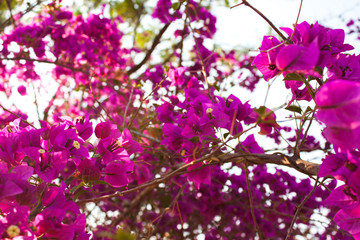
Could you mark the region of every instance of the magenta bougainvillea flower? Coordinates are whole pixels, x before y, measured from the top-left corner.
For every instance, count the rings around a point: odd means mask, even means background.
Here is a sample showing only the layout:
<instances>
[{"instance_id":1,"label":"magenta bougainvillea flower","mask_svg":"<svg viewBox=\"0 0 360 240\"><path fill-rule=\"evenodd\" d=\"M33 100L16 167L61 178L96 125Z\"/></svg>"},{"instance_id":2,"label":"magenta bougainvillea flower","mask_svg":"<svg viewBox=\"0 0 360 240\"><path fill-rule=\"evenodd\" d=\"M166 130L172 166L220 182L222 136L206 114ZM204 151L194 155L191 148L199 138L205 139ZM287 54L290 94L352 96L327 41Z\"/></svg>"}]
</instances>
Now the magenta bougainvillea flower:
<instances>
[{"instance_id":1,"label":"magenta bougainvillea flower","mask_svg":"<svg viewBox=\"0 0 360 240\"><path fill-rule=\"evenodd\" d=\"M173 68L169 70L168 75L168 76L171 81L171 86L178 85L176 86L180 86L184 84L185 83L185 79L183 75L184 73L187 69L187 67L179 67L175 69L173 69Z\"/></svg>"},{"instance_id":2,"label":"magenta bougainvillea flower","mask_svg":"<svg viewBox=\"0 0 360 240\"><path fill-rule=\"evenodd\" d=\"M253 64L264 76L264 80L268 80L274 77L280 73L280 69L277 68L276 61L277 56L281 49L284 47L281 43L276 37L270 36L264 36L260 49L260 54L256 56L253 62Z\"/></svg>"},{"instance_id":3,"label":"magenta bougainvillea flower","mask_svg":"<svg viewBox=\"0 0 360 240\"><path fill-rule=\"evenodd\" d=\"M341 54L337 56L336 60L329 69L328 75L330 80L342 79L345 80L359 81L360 79L360 65L359 60L360 60L359 56Z\"/></svg>"},{"instance_id":4,"label":"magenta bougainvillea flower","mask_svg":"<svg viewBox=\"0 0 360 240\"><path fill-rule=\"evenodd\" d=\"M127 175L128 171L129 173L133 171L134 164L129 164L117 161L113 161L108 164L107 165L105 169L105 176L104 180L109 183L114 187L120 187L125 186L128 184L129 180Z\"/></svg>"},{"instance_id":5,"label":"magenta bougainvillea flower","mask_svg":"<svg viewBox=\"0 0 360 240\"><path fill-rule=\"evenodd\" d=\"M116 125L111 123L110 121L105 121L107 122L101 122L96 125L95 129L95 133L96 137L102 139L108 137L111 133L112 132L117 130L117 129Z\"/></svg>"},{"instance_id":6,"label":"magenta bougainvillea flower","mask_svg":"<svg viewBox=\"0 0 360 240\"><path fill-rule=\"evenodd\" d=\"M360 238L360 206L357 206L357 207L350 210L346 210L342 209L335 215L334 220L340 227L341 228L349 232L353 236L355 240L359 240Z\"/></svg>"},{"instance_id":7,"label":"magenta bougainvillea flower","mask_svg":"<svg viewBox=\"0 0 360 240\"><path fill-rule=\"evenodd\" d=\"M318 60L319 56L319 49L316 41L307 47L298 45L289 45L282 48L279 52L276 58L276 67L280 70L286 72L284 73L293 72L302 73L306 75L310 75L318 77L322 77L314 69Z\"/></svg>"},{"instance_id":8,"label":"magenta bougainvillea flower","mask_svg":"<svg viewBox=\"0 0 360 240\"><path fill-rule=\"evenodd\" d=\"M360 112L359 108L360 100L360 83L351 81L341 80L333 80L322 86L316 95L315 99L318 109L316 116L316 118L325 124L326 128L324 131L325 137L336 146L345 149L350 149L360 147Z\"/></svg>"},{"instance_id":9,"label":"magenta bougainvillea flower","mask_svg":"<svg viewBox=\"0 0 360 240\"><path fill-rule=\"evenodd\" d=\"M281 29L289 36L279 40L273 36L263 37L259 55L240 60L237 51L215 49L211 39L216 31L216 18L210 12L211 5L199 0L158 0L153 10L144 2L128 7L123 21L120 16L108 19L108 5L102 5L99 14L88 13L86 17L64 9L55 1L38 12L28 25L18 10L22 7L14 5L12 23L5 27L0 39L0 91L3 96L0 109L0 239L26 240L49 239L70 240L132 238L130 231L139 239L156 237L173 239L196 238L201 234L207 239L283 239L290 232L295 212L305 196L309 196L296 221L291 238L340 239L360 238L360 152L353 148L360 148L360 65L359 56L340 54L352 48L344 42L345 30L327 28L318 24L300 23L293 27ZM313 190L310 179L298 179L291 175L291 171L271 170L265 164L245 163L241 157L257 157L269 162L283 154L282 159L317 150L328 152L318 172L318 177L331 177L345 183L337 188L334 180L324 189L322 185ZM256 83L263 78L267 81L281 74L285 77L285 85L292 96L288 110L294 110L293 116L277 123L275 113L263 105L253 109L240 92L233 91L239 84L253 91ZM38 106L40 126L32 109L28 110L29 118L6 101L20 94L27 100L26 91L34 82L34 91L49 87L37 67L45 63L49 68L49 76L58 86L42 112L43 103ZM344 237L344 231L334 231L333 225L316 233L312 224L313 208L331 206L324 213L350 234ZM323 145L308 132L314 111L318 120L326 126L323 132L328 141ZM277 146L268 145L255 135L256 127L260 128L259 134L274 139ZM317 107L296 107L299 100L312 101L315 93ZM150 25L155 24L151 31L143 28L143 21L133 24L137 17L148 20ZM134 41L126 41L133 25L139 27ZM294 163L291 167L306 173L308 169ZM296 129L287 125L291 118L298 123ZM113 16L123 12L109 10ZM124 3L116 2L113 7L121 7ZM336 216L332 207L341 209ZM44 91L34 93L41 98ZM316 171L309 170L309 175L316 175Z\"/></svg>"},{"instance_id":10,"label":"magenta bougainvillea flower","mask_svg":"<svg viewBox=\"0 0 360 240\"><path fill-rule=\"evenodd\" d=\"M1 239L28 240L33 240L37 239L36 235L33 231L28 225L30 210L29 206L22 206L16 205L8 209L10 210L2 213L4 217L0 217L0 235Z\"/></svg>"}]
</instances>

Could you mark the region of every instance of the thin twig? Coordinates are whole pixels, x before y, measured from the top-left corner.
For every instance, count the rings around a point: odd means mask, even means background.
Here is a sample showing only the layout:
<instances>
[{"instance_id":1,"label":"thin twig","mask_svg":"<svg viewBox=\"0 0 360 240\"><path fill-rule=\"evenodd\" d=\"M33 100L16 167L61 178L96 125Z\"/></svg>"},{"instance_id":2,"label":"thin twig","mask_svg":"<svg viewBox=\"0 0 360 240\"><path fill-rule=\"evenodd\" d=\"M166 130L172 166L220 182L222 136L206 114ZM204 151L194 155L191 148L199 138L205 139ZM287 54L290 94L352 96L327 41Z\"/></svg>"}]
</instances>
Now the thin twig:
<instances>
[{"instance_id":1,"label":"thin twig","mask_svg":"<svg viewBox=\"0 0 360 240\"><path fill-rule=\"evenodd\" d=\"M34 84L32 83L31 83L33 91L34 91L34 103L36 107L36 111L38 116L39 121L41 119L40 117L39 108L37 100L37 97Z\"/></svg>"},{"instance_id":2,"label":"thin twig","mask_svg":"<svg viewBox=\"0 0 360 240\"><path fill-rule=\"evenodd\" d=\"M126 125L126 118L128 110L132 101L133 91L134 93L134 88L132 88L130 94L127 105L126 106L124 113L124 118L123 116L124 122L124 127L123 125L124 129Z\"/></svg>"},{"instance_id":3,"label":"thin twig","mask_svg":"<svg viewBox=\"0 0 360 240\"><path fill-rule=\"evenodd\" d=\"M257 232L260 240L264 239L263 238L263 234L260 229L256 220L256 217L254 211L253 199L252 194L250 181L249 176L248 164L246 160L245 163L246 182L248 191L248 195L250 207L251 214L253 222L255 226L255 229Z\"/></svg>"},{"instance_id":4,"label":"thin twig","mask_svg":"<svg viewBox=\"0 0 360 240\"><path fill-rule=\"evenodd\" d=\"M169 211L172 206L176 203L183 192L183 191L187 185L188 183L189 182L185 182L178 192L177 194L168 207L163 210L160 216L156 218L153 222L157 221L157 223L152 231L150 232L148 233L150 234L157 228L161 221L161 220L167 211ZM182 223L182 218L181 221ZM181 215L180 216L181 218Z\"/></svg>"},{"instance_id":5,"label":"thin twig","mask_svg":"<svg viewBox=\"0 0 360 240\"><path fill-rule=\"evenodd\" d=\"M37 2L30 6L25 10L19 13L19 18L23 17L26 14L33 10L36 6L40 5L43 1L44 0L38 0ZM12 20L13 18L12 16L6 20L5 21L1 23L0 27L0 31L3 31L4 28L12 24Z\"/></svg>"},{"instance_id":6,"label":"thin twig","mask_svg":"<svg viewBox=\"0 0 360 240\"><path fill-rule=\"evenodd\" d=\"M138 205L145 196L149 196L149 194L155 187L156 186L151 186L147 188L146 188L133 199L130 204L128 208L121 212L117 218L113 220L112 221L109 227L109 229L111 229L117 225L130 214L133 209Z\"/></svg>"},{"instance_id":7,"label":"thin twig","mask_svg":"<svg viewBox=\"0 0 360 240\"><path fill-rule=\"evenodd\" d=\"M13 16L12 11L11 4L9 0L6 0L6 2L10 15L10 19L9 17L11 24L12 24L15 29L16 27L16 25L15 20Z\"/></svg>"},{"instance_id":8,"label":"thin twig","mask_svg":"<svg viewBox=\"0 0 360 240\"><path fill-rule=\"evenodd\" d=\"M298 22L301 11L302 6L303 2L303 0L300 0L300 4L296 20L294 27L294 29L290 38L290 41L292 41L294 35Z\"/></svg>"},{"instance_id":9,"label":"thin twig","mask_svg":"<svg viewBox=\"0 0 360 240\"><path fill-rule=\"evenodd\" d=\"M0 103L0 107L5 111L17 117L18 118L20 118L22 122L34 128L35 129L37 129L34 125L23 119L22 117L15 113L11 111L6 108L1 104Z\"/></svg>"},{"instance_id":10,"label":"thin twig","mask_svg":"<svg viewBox=\"0 0 360 240\"><path fill-rule=\"evenodd\" d=\"M5 58L0 58L0 61L5 60L13 61L22 60L33 62L35 62L51 64L57 65L57 66L69 69L76 72L80 72L84 74L89 75L89 72L87 71L76 68L73 67L60 62L56 60L57 61L52 61L44 59L37 59L22 57L7 57Z\"/></svg>"},{"instance_id":11,"label":"thin twig","mask_svg":"<svg viewBox=\"0 0 360 240\"><path fill-rule=\"evenodd\" d=\"M264 19L271 27L285 42L289 42L289 41L281 32L265 15L257 9L250 4L247 0L243 0L242 3L232 7L232 8L242 4L249 7Z\"/></svg>"},{"instance_id":12,"label":"thin twig","mask_svg":"<svg viewBox=\"0 0 360 240\"><path fill-rule=\"evenodd\" d=\"M216 148L210 153L200 158L196 159L191 162L186 164L182 164L181 166L176 169L171 171L163 176L164 177L159 177L149 181L141 185L119 192L118 191L114 193L94 198L76 201L80 203L85 202L95 202L103 200L109 198L117 196L122 196L129 193L136 192L142 189L146 188L150 186L156 186L159 184L167 181L174 176L176 176L183 173L187 171L187 168L196 164L204 161L211 158L223 145L221 145Z\"/></svg>"},{"instance_id":13,"label":"thin twig","mask_svg":"<svg viewBox=\"0 0 360 240\"><path fill-rule=\"evenodd\" d=\"M131 129L129 131L134 134L139 136L142 137L146 138L152 141L157 143L161 143L161 140L158 139L148 135L142 133Z\"/></svg>"},{"instance_id":14,"label":"thin twig","mask_svg":"<svg viewBox=\"0 0 360 240\"><path fill-rule=\"evenodd\" d=\"M163 26L163 27L154 39L151 47L147 52L145 56L142 61L138 64L132 67L132 68L127 71L127 75L129 76L133 73L140 69L149 59L151 55L155 49L156 47L160 42L160 40L162 36L168 28L170 26L171 22L168 23Z\"/></svg>"},{"instance_id":15,"label":"thin twig","mask_svg":"<svg viewBox=\"0 0 360 240\"><path fill-rule=\"evenodd\" d=\"M319 178L317 177L316 181L313 188L309 194L305 197L298 207L290 225L289 229L288 227L288 232L286 237L285 240L288 240L291 236L293 229L293 225L294 225L299 214L301 210L304 205L314 192L318 185Z\"/></svg>"},{"instance_id":16,"label":"thin twig","mask_svg":"<svg viewBox=\"0 0 360 240\"><path fill-rule=\"evenodd\" d=\"M155 90L159 88L164 81L166 79L162 79L159 83L157 83L155 87L152 90L141 102L139 107L135 113L136 114L133 114L128 125L128 129L130 129L134 120L138 114L139 112L142 108L143 104L155 91ZM124 120L125 122L125 119Z\"/></svg>"}]
</instances>

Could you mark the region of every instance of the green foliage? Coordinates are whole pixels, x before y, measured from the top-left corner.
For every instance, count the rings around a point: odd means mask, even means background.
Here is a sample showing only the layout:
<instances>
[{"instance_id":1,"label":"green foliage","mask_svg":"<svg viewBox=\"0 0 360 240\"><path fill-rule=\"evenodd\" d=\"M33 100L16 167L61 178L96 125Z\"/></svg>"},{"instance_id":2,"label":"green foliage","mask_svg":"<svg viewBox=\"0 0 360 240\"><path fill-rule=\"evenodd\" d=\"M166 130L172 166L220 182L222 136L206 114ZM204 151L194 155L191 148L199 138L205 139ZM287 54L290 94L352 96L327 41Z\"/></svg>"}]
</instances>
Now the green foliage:
<instances>
[{"instance_id":1,"label":"green foliage","mask_svg":"<svg viewBox=\"0 0 360 240\"><path fill-rule=\"evenodd\" d=\"M284 109L291 111L291 112L295 112L301 114L302 112L302 111L301 107L295 105L291 105L289 106Z\"/></svg>"}]
</instances>

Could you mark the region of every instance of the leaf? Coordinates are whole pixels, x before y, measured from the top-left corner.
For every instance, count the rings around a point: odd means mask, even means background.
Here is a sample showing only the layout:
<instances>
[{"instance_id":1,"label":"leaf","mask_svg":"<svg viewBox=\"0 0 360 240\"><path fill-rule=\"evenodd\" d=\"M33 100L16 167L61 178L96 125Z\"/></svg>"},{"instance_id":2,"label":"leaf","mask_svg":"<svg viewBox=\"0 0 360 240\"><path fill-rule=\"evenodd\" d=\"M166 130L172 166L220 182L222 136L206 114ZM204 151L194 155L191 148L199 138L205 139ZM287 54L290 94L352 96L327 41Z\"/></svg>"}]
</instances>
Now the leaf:
<instances>
[{"instance_id":1,"label":"leaf","mask_svg":"<svg viewBox=\"0 0 360 240\"><path fill-rule=\"evenodd\" d=\"M172 199L170 194L168 194L164 195L160 200L160 203L163 208L169 207L170 204Z\"/></svg>"},{"instance_id":2,"label":"leaf","mask_svg":"<svg viewBox=\"0 0 360 240\"><path fill-rule=\"evenodd\" d=\"M102 184L105 185L112 186L112 185L105 181L101 180L96 180L98 181L94 181L93 184L94 185Z\"/></svg>"},{"instance_id":3,"label":"leaf","mask_svg":"<svg viewBox=\"0 0 360 240\"><path fill-rule=\"evenodd\" d=\"M70 189L70 193L75 193L77 190L85 185L84 182L81 182L79 185L75 186Z\"/></svg>"},{"instance_id":4,"label":"leaf","mask_svg":"<svg viewBox=\"0 0 360 240\"><path fill-rule=\"evenodd\" d=\"M307 113L313 111L313 109L312 108L308 106L305 111L305 113Z\"/></svg>"},{"instance_id":5,"label":"leaf","mask_svg":"<svg viewBox=\"0 0 360 240\"><path fill-rule=\"evenodd\" d=\"M289 111L294 112L301 114L302 114L302 110L299 106L293 105L291 105L285 108L285 109Z\"/></svg>"},{"instance_id":6,"label":"leaf","mask_svg":"<svg viewBox=\"0 0 360 240\"><path fill-rule=\"evenodd\" d=\"M261 116L265 114L266 112L266 107L264 106L260 106L259 108L255 108L253 111L259 114L259 116Z\"/></svg>"},{"instance_id":7,"label":"leaf","mask_svg":"<svg viewBox=\"0 0 360 240\"><path fill-rule=\"evenodd\" d=\"M179 8L180 4L179 2L174 2L172 5L173 10L177 10Z\"/></svg>"},{"instance_id":8,"label":"leaf","mask_svg":"<svg viewBox=\"0 0 360 240\"><path fill-rule=\"evenodd\" d=\"M90 192L88 191L83 189L81 190L74 195L73 201L75 202L81 194L88 193Z\"/></svg>"},{"instance_id":9,"label":"leaf","mask_svg":"<svg viewBox=\"0 0 360 240\"><path fill-rule=\"evenodd\" d=\"M118 229L114 239L117 240L133 240L135 239L135 235L125 231L122 229Z\"/></svg>"},{"instance_id":10,"label":"leaf","mask_svg":"<svg viewBox=\"0 0 360 240\"><path fill-rule=\"evenodd\" d=\"M284 78L283 80L290 80L299 81L303 81L304 79L305 78L301 75L297 73L288 73Z\"/></svg>"}]
</instances>

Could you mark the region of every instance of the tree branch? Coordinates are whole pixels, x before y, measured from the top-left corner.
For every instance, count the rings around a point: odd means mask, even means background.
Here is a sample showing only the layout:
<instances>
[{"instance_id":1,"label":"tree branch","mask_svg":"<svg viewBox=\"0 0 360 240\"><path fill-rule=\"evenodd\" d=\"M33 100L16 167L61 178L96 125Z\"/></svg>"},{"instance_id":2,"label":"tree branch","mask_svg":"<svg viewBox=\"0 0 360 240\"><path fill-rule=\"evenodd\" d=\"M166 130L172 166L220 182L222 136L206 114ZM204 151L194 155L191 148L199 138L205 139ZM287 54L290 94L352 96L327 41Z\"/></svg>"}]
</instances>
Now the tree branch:
<instances>
[{"instance_id":1,"label":"tree branch","mask_svg":"<svg viewBox=\"0 0 360 240\"><path fill-rule=\"evenodd\" d=\"M33 10L36 6L40 5L43 1L44 0L39 0L36 2L32 5L31 5L25 10L21 12L19 18L23 17L26 14ZM2 32L7 26L11 25L14 19L13 16L10 16L9 18L0 24L0 32Z\"/></svg>"},{"instance_id":2,"label":"tree branch","mask_svg":"<svg viewBox=\"0 0 360 240\"><path fill-rule=\"evenodd\" d=\"M217 153L220 148L220 146L207 155L197 159L191 162L186 164L184 163L177 166L175 170L171 170L161 177L156 178L144 183L144 184L133 187L123 191L117 191L114 193L93 198L80 200L76 203L95 202L100 201L109 198L117 196L122 196L129 193L137 192L143 189L159 185L161 183L167 182L172 177L183 174L187 172L187 168L200 162L205 163L200 167L206 167L209 165L215 165L220 163L233 162L242 162L246 161L253 164L268 164L268 163L290 167L295 169L307 175L312 176L317 176L320 164L313 163L299 159L301 158L287 156L283 154L260 154L238 153L230 154L232 153L223 154L220 156L214 157L215 153ZM208 160L213 160L216 159L216 161L212 161L212 163L206 164L205 161Z\"/></svg>"},{"instance_id":3,"label":"tree branch","mask_svg":"<svg viewBox=\"0 0 360 240\"><path fill-rule=\"evenodd\" d=\"M151 55L155 49L156 47L160 42L160 40L162 36L170 25L172 23L170 22L166 24L163 27L154 39L154 40L151 47L147 52L143 60L138 64L132 67L127 73L128 76L140 69L149 59Z\"/></svg>"},{"instance_id":4,"label":"tree branch","mask_svg":"<svg viewBox=\"0 0 360 240\"><path fill-rule=\"evenodd\" d=\"M254 164L273 164L290 167L295 169L307 175L312 176L317 176L319 168L320 168L320 164L310 162L306 161L294 156L287 156L283 154L258 154L238 153L230 154L232 153L219 157L219 159L222 163L229 162L238 162L247 161Z\"/></svg>"}]
</instances>

